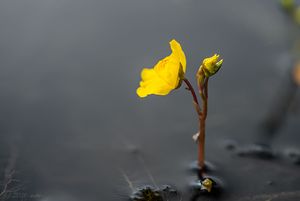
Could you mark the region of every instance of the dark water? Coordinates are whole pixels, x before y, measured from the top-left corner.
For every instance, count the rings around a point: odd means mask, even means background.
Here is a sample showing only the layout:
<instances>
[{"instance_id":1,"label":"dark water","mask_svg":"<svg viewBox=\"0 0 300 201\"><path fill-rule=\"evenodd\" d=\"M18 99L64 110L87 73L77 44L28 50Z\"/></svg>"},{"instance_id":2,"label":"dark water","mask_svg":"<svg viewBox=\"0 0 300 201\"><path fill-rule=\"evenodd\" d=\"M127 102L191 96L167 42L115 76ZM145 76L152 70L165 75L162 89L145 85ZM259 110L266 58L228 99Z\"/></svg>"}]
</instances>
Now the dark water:
<instances>
[{"instance_id":1,"label":"dark water","mask_svg":"<svg viewBox=\"0 0 300 201\"><path fill-rule=\"evenodd\" d=\"M224 200L264 200L264 194L288 192L287 196L299 198L300 182L300 168L285 157L287 149L298 150L300 137L299 92L293 99L293 112L288 113L285 123L271 142L280 156L273 160L263 160L239 157L232 151L225 150L226 140L232 140L240 146L255 142L260 131L259 126L265 119L276 100L281 99L281 92L295 53L292 49L300 32L280 9L276 1L209 0L205 1L159 0L146 1L128 0L90 0L86 1L72 0L18 0L0 2L0 106L1 166L3 171L10 161L15 172L16 184L20 188L11 200L72 201L80 200L93 201L99 200L108 201L126 200L132 192L125 180L124 174L132 181L134 189L143 185L158 185L169 184L175 186L182 194L184 200L189 200L190 196L186 186L197 177L186 170L196 158L196 147L191 137L197 130L196 114L192 106L190 94L182 88L165 97L152 97L142 100L137 97L135 93L142 67L151 67L159 59L170 53L168 43L173 37L181 42L188 59L187 76L192 81L202 58L219 52L224 59L222 70L210 81L209 112L207 123L207 159L217 167L211 174L222 180L225 186Z\"/></svg>"}]
</instances>

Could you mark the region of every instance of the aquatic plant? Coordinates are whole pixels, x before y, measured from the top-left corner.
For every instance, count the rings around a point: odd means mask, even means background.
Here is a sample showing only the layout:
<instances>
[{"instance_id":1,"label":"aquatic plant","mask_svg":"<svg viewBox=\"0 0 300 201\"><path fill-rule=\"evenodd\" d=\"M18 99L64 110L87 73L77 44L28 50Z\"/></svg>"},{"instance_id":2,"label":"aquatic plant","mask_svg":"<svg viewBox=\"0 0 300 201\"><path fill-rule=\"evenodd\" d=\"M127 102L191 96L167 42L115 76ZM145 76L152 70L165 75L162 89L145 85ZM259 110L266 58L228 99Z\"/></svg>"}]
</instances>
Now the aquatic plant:
<instances>
[{"instance_id":1,"label":"aquatic plant","mask_svg":"<svg viewBox=\"0 0 300 201\"><path fill-rule=\"evenodd\" d=\"M167 95L173 90L178 89L182 84L183 81L187 87L186 89L190 91L192 96L195 109L198 115L199 127L199 131L197 135L193 136L194 140L198 142L198 165L200 169L200 175L203 176L205 156L205 124L207 115L208 103L208 84L209 78L218 72L223 63L223 59L220 60L218 54L216 54L203 60L196 74L196 79L201 100L202 105L200 105L195 91L189 80L185 77L186 67L186 59L185 54L180 45L174 38L170 43L172 53L168 56L161 60L152 68L144 68L141 73L141 81L139 86L136 91L137 95L142 98L146 97L149 95Z\"/></svg>"}]
</instances>

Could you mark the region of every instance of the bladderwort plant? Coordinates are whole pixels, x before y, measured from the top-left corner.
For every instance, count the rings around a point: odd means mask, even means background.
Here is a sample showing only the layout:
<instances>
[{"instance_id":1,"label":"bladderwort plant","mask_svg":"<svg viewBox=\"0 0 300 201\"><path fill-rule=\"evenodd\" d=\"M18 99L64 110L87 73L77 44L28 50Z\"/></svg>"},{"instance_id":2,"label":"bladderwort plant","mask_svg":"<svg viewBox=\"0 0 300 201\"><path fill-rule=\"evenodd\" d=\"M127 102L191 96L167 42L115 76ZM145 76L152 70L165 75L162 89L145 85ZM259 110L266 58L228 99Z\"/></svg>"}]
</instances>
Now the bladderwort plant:
<instances>
[{"instance_id":1,"label":"bladderwort plant","mask_svg":"<svg viewBox=\"0 0 300 201\"><path fill-rule=\"evenodd\" d=\"M185 83L192 96L195 109L198 115L199 127L199 133L193 137L198 143L198 165L200 169L200 175L203 175L205 156L205 129L208 107L208 84L210 77L217 73L223 64L223 59L219 60L219 55L216 54L203 60L196 74L196 79L199 93L201 100L201 106L195 90L189 80L185 77L186 69L186 59L185 54L180 45L174 38L170 43L172 53L158 62L153 68L144 68L141 72L141 80L137 89L136 92L139 97L144 98L150 95L162 95L160 96L168 95L173 90L180 88L183 82Z\"/></svg>"}]
</instances>

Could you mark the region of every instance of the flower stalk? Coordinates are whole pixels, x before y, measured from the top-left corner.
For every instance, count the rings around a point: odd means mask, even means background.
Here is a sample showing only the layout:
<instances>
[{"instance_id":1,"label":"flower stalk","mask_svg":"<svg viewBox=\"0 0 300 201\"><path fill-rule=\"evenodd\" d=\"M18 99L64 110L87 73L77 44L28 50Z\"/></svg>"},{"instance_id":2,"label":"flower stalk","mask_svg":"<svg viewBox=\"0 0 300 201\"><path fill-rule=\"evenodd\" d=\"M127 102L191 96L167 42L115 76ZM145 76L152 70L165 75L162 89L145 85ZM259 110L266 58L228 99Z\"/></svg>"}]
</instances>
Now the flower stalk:
<instances>
[{"instance_id":1,"label":"flower stalk","mask_svg":"<svg viewBox=\"0 0 300 201\"><path fill-rule=\"evenodd\" d=\"M193 103L196 111L199 117L201 116L201 110L198 100L197 96L193 87L190 82L189 82L187 78L184 78L183 80L187 86L187 88L186 89L190 91L193 99Z\"/></svg>"},{"instance_id":2,"label":"flower stalk","mask_svg":"<svg viewBox=\"0 0 300 201\"><path fill-rule=\"evenodd\" d=\"M205 163L204 165L205 157L205 126L207 114L208 106L208 79L210 78L206 78L203 86L200 82L199 87L198 85L199 91L202 101L202 109L203 107L202 113L199 117L199 129L198 148L198 164L201 170L201 172L199 173L203 174Z\"/></svg>"},{"instance_id":3,"label":"flower stalk","mask_svg":"<svg viewBox=\"0 0 300 201\"><path fill-rule=\"evenodd\" d=\"M209 78L205 78L203 83L198 83L198 88L202 103L202 107L200 107L195 91L189 81L185 77L184 81L187 86L187 89L190 91L193 98L193 102L197 113L198 114L199 128L199 132L196 141L197 139L198 145L198 165L200 169L200 175L202 176L204 172L205 166L205 126L207 114L208 107L208 82Z\"/></svg>"}]
</instances>

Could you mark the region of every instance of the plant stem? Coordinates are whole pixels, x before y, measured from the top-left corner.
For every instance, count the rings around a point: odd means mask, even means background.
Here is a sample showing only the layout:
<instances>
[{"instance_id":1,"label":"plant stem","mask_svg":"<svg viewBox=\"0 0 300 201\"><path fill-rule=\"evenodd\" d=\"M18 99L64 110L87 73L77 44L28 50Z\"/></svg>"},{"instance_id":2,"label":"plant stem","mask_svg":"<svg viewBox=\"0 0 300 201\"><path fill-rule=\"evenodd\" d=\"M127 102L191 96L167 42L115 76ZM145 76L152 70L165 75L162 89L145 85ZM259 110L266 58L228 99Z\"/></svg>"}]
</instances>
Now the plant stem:
<instances>
[{"instance_id":1,"label":"plant stem","mask_svg":"<svg viewBox=\"0 0 300 201\"><path fill-rule=\"evenodd\" d=\"M208 78L205 78L203 83L198 83L199 92L202 100L202 111L201 109L195 92L192 86L189 81L185 78L183 80L187 86L187 88L191 93L193 98L193 102L198 115L199 121L199 127L198 148L198 163L200 170L199 175L200 173L200 177L202 177L204 172L205 164L204 165L205 159L205 123L207 115L208 94Z\"/></svg>"},{"instance_id":2,"label":"plant stem","mask_svg":"<svg viewBox=\"0 0 300 201\"><path fill-rule=\"evenodd\" d=\"M198 85L200 94L202 101L202 108L203 110L202 115L199 116L199 129L198 148L198 164L200 168L200 174L202 177L205 167L205 125L207 114L208 95L208 78L206 78L203 85L201 84Z\"/></svg>"},{"instance_id":3,"label":"plant stem","mask_svg":"<svg viewBox=\"0 0 300 201\"><path fill-rule=\"evenodd\" d=\"M193 98L193 103L195 108L198 115L199 116L201 116L202 112L201 113L201 109L199 105L198 99L196 95L195 91L191 84L188 80L189 79L185 78L183 80L187 86L187 89L190 91Z\"/></svg>"}]
</instances>

